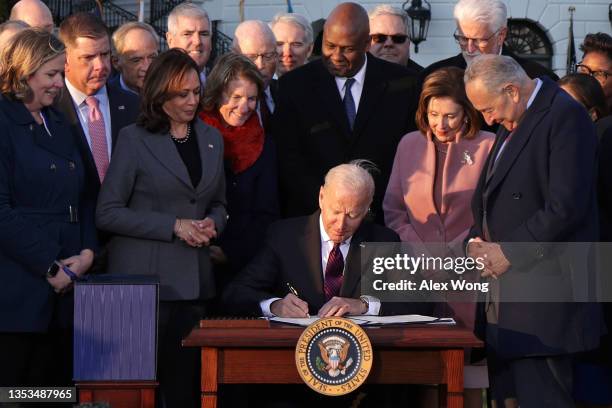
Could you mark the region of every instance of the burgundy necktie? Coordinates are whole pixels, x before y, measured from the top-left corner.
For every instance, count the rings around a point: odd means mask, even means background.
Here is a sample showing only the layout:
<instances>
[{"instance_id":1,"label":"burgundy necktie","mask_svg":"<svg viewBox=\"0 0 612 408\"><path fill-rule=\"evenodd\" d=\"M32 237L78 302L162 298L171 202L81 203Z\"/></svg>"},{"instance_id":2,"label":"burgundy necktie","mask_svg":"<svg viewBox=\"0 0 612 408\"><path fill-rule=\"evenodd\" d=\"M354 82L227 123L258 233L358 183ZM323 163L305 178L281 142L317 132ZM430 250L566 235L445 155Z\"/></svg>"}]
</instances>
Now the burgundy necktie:
<instances>
[{"instance_id":1,"label":"burgundy necktie","mask_svg":"<svg viewBox=\"0 0 612 408\"><path fill-rule=\"evenodd\" d=\"M88 128L91 141L91 147L92 153L101 184L103 181L109 165L108 146L106 138L106 133L104 119L102 113L99 108L99 102L97 98L93 96L88 96L85 101L89 109L88 122Z\"/></svg>"},{"instance_id":2,"label":"burgundy necktie","mask_svg":"<svg viewBox=\"0 0 612 408\"><path fill-rule=\"evenodd\" d=\"M324 282L324 289L326 301L330 300L333 297L339 295L343 280L344 260L341 252L339 243L335 243L333 249L330 251L325 271Z\"/></svg>"}]
</instances>

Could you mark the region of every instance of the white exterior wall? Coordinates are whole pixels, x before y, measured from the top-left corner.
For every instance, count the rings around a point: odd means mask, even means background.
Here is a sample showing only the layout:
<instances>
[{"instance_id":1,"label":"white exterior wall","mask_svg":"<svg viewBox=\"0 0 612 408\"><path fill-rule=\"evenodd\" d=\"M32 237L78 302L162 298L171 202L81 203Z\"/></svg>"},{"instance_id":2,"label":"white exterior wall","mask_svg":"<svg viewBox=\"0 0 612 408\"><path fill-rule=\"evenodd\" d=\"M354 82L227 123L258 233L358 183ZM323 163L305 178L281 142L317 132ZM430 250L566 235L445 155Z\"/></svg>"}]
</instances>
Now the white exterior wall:
<instances>
[{"instance_id":1,"label":"white exterior wall","mask_svg":"<svg viewBox=\"0 0 612 408\"><path fill-rule=\"evenodd\" d=\"M578 47L587 33L601 32L612 33L611 24L608 18L608 10L609 0L506 0L509 18L525 18L538 22L548 36L553 46L553 68L559 76L565 75L569 22L568 6L573 5L576 9L574 16L574 35L577 49L578 61L582 57ZM436 61L447 58L458 53L458 47L451 36L456 28L452 15L455 0L429 0L432 8L432 18L427 39L419 45L419 53L415 54L412 46L411 57L419 64L426 66ZM200 0L212 19L222 21L221 31L233 38L233 32L240 19L238 0ZM244 19L260 19L268 22L276 12L288 10L286 0L244 0ZM329 13L342 0L292 0L293 11L304 15L312 21L326 17ZM363 0L358 2L368 10L378 4L387 2L401 7L402 1L385 1ZM128 0L115 0L115 3L131 11L136 11L136 2Z\"/></svg>"}]
</instances>

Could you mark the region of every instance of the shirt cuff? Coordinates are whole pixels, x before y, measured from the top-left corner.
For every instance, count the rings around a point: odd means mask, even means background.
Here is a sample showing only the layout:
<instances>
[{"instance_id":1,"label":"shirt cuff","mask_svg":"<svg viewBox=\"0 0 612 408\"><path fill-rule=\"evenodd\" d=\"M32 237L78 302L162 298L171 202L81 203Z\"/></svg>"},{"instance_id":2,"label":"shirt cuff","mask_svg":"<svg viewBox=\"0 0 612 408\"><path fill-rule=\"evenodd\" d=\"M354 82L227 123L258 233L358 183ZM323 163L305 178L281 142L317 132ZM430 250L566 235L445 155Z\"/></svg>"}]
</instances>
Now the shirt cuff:
<instances>
[{"instance_id":1,"label":"shirt cuff","mask_svg":"<svg viewBox=\"0 0 612 408\"><path fill-rule=\"evenodd\" d=\"M270 308L272 303L277 300L279 300L282 298L274 297L276 298L272 298L264 300L260 302L260 306L262 313L263 317L275 317L275 315L271 312Z\"/></svg>"},{"instance_id":2,"label":"shirt cuff","mask_svg":"<svg viewBox=\"0 0 612 408\"><path fill-rule=\"evenodd\" d=\"M380 311L381 303L379 299L375 297L367 295L364 295L361 297L365 298L368 302L368 308L365 314L366 315L371 315L375 316L379 315Z\"/></svg>"}]
</instances>

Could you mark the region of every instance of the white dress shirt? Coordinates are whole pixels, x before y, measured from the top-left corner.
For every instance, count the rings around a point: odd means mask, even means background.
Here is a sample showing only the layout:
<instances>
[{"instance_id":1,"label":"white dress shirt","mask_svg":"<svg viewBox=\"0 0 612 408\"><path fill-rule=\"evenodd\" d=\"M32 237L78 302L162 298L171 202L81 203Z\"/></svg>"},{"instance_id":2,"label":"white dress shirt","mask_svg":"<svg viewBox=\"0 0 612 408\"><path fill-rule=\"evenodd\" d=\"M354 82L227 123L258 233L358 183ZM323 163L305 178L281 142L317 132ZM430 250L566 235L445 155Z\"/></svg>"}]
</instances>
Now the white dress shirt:
<instances>
[{"instance_id":1,"label":"white dress shirt","mask_svg":"<svg viewBox=\"0 0 612 408\"><path fill-rule=\"evenodd\" d=\"M120 74L119 79L119 83L121 88L126 91L138 96L139 96L139 93L136 91L130 88L124 81L122 74Z\"/></svg>"},{"instance_id":2,"label":"white dress shirt","mask_svg":"<svg viewBox=\"0 0 612 408\"><path fill-rule=\"evenodd\" d=\"M367 54L364 63L360 70L352 77L355 81L351 87L351 91L355 104L355 112L357 113L363 89L367 64ZM346 91L345 86L347 77L340 77L336 76L335 79L341 99L343 100Z\"/></svg>"},{"instance_id":3,"label":"white dress shirt","mask_svg":"<svg viewBox=\"0 0 612 408\"><path fill-rule=\"evenodd\" d=\"M322 275L323 282L325 278L325 272L330 251L333 249L334 243L329 237L323 225L322 216L319 217L319 222L321 245ZM381 305L380 300L372 296L362 296L368 300L368 309L364 315L379 315ZM263 316L268 317L276 316L270 311L270 307L273 302L282 298L275 297L261 301L260 304ZM346 260L350 246L351 236L340 244L340 250L344 260ZM345 269L346 267L346 261L345 263Z\"/></svg>"},{"instance_id":4,"label":"white dress shirt","mask_svg":"<svg viewBox=\"0 0 612 408\"><path fill-rule=\"evenodd\" d=\"M66 79L65 82L75 107L84 134L85 134L90 150L92 146L91 138L89 134L89 125L88 121L89 113L89 108L85 101L88 96L77 89ZM111 123L110 108L106 86L103 86L94 96L99 100L99 108L103 116L104 120L106 138L107 142L108 156L110 159L112 148L112 142Z\"/></svg>"}]
</instances>

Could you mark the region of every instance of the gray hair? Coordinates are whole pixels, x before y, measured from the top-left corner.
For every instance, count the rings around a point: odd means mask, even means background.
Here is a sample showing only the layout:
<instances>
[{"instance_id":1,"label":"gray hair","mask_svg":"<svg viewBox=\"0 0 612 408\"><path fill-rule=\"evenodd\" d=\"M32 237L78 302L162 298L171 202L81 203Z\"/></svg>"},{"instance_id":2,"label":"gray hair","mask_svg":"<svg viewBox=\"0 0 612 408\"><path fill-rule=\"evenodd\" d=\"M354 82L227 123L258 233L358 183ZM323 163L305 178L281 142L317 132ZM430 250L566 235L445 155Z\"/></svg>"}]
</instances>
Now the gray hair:
<instances>
[{"instance_id":1,"label":"gray hair","mask_svg":"<svg viewBox=\"0 0 612 408\"><path fill-rule=\"evenodd\" d=\"M409 34L409 18L406 12L402 9L398 7L388 4L380 4L373 8L368 14L370 21L376 17L384 15L388 15L397 17L401 19L404 26L406 34Z\"/></svg>"},{"instance_id":2,"label":"gray hair","mask_svg":"<svg viewBox=\"0 0 612 408\"><path fill-rule=\"evenodd\" d=\"M242 31L249 31L254 29L258 31L258 33L264 37L266 41L270 42L276 48L276 39L269 25L264 22L260 20L246 20L237 26L234 32L233 44L233 48L236 52L240 53L240 37Z\"/></svg>"},{"instance_id":3,"label":"gray hair","mask_svg":"<svg viewBox=\"0 0 612 408\"><path fill-rule=\"evenodd\" d=\"M205 9L200 6L193 3L187 2L183 2L174 7L168 15L167 24L169 32L176 34L177 27L178 23L178 17L199 18L206 19L210 26L210 19Z\"/></svg>"},{"instance_id":4,"label":"gray hair","mask_svg":"<svg viewBox=\"0 0 612 408\"><path fill-rule=\"evenodd\" d=\"M21 29L30 28L29 24L23 21L19 20L9 20L0 24L0 34L10 29Z\"/></svg>"},{"instance_id":5,"label":"gray hair","mask_svg":"<svg viewBox=\"0 0 612 408\"><path fill-rule=\"evenodd\" d=\"M308 45L312 44L314 36L312 27L310 23L306 17L296 13L288 13L280 12L275 15L269 24L270 28L274 30L274 26L278 23L282 23L291 24L300 27L304 32L304 43Z\"/></svg>"},{"instance_id":6,"label":"gray hair","mask_svg":"<svg viewBox=\"0 0 612 408\"><path fill-rule=\"evenodd\" d=\"M507 9L505 4L500 0L459 0L454 9L454 17L458 25L462 21L470 21L487 24L493 33L503 27L507 27Z\"/></svg>"},{"instance_id":7,"label":"gray hair","mask_svg":"<svg viewBox=\"0 0 612 408\"><path fill-rule=\"evenodd\" d=\"M362 159L358 159L345 164L338 165L329 170L325 177L324 186L335 184L347 190L364 194L370 202L373 198L375 190L375 184L371 172L378 172L375 164L370 161Z\"/></svg>"},{"instance_id":8,"label":"gray hair","mask_svg":"<svg viewBox=\"0 0 612 408\"><path fill-rule=\"evenodd\" d=\"M483 86L491 92L497 89L500 90L505 84L512 83L522 85L529 81L529 78L521 66L511 57L500 55L484 54L476 57L468 65L464 75L464 81L466 85L471 81L480 80Z\"/></svg>"},{"instance_id":9,"label":"gray hair","mask_svg":"<svg viewBox=\"0 0 612 408\"><path fill-rule=\"evenodd\" d=\"M114 48L118 54L123 54L125 47L125 38L129 32L133 30L138 29L148 32L152 37L157 44L159 44L160 39L154 28L148 24L142 22L132 21L121 25L112 35L112 40Z\"/></svg>"}]
</instances>

